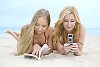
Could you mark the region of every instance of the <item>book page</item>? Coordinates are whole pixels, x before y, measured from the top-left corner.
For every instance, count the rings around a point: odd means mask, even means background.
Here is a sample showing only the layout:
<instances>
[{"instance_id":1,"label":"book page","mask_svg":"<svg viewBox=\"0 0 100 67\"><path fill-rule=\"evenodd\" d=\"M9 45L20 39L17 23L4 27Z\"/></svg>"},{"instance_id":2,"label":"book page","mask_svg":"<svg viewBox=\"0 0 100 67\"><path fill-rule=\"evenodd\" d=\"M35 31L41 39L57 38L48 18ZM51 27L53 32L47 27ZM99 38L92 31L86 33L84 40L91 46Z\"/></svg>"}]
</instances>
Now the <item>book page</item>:
<instances>
[{"instance_id":1,"label":"book page","mask_svg":"<svg viewBox=\"0 0 100 67\"><path fill-rule=\"evenodd\" d=\"M47 52L48 52L48 45L46 44L44 44L40 50L39 53L39 58L44 54Z\"/></svg>"},{"instance_id":2,"label":"book page","mask_svg":"<svg viewBox=\"0 0 100 67\"><path fill-rule=\"evenodd\" d=\"M32 58L33 57L39 60L39 57L36 55L25 53L24 52L24 57L27 58Z\"/></svg>"},{"instance_id":3,"label":"book page","mask_svg":"<svg viewBox=\"0 0 100 67\"><path fill-rule=\"evenodd\" d=\"M34 54L29 54L25 53L24 56L24 57L29 58L33 57L39 60L41 59L41 56L47 52L48 52L48 45L46 44L44 44L40 50L39 52L39 56L33 55Z\"/></svg>"}]
</instances>

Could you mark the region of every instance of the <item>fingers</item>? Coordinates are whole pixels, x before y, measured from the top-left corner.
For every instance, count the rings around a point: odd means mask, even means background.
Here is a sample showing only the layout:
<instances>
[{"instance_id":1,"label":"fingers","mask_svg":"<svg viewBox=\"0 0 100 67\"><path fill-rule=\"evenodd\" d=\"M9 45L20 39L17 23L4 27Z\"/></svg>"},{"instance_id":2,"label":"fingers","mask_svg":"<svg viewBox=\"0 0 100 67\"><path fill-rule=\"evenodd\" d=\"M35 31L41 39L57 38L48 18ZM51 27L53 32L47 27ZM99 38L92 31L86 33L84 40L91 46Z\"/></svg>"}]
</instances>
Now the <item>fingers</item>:
<instances>
[{"instance_id":1,"label":"fingers","mask_svg":"<svg viewBox=\"0 0 100 67\"><path fill-rule=\"evenodd\" d=\"M73 43L73 44L65 47L65 51L70 52L77 52L78 48L78 47L77 43Z\"/></svg>"},{"instance_id":2,"label":"fingers","mask_svg":"<svg viewBox=\"0 0 100 67\"><path fill-rule=\"evenodd\" d=\"M79 48L73 47L75 48L71 48L71 50L75 50Z\"/></svg>"},{"instance_id":3,"label":"fingers","mask_svg":"<svg viewBox=\"0 0 100 67\"><path fill-rule=\"evenodd\" d=\"M78 46L77 43L73 43L73 46Z\"/></svg>"},{"instance_id":4,"label":"fingers","mask_svg":"<svg viewBox=\"0 0 100 67\"><path fill-rule=\"evenodd\" d=\"M34 51L31 53L35 55L35 52Z\"/></svg>"},{"instance_id":5,"label":"fingers","mask_svg":"<svg viewBox=\"0 0 100 67\"><path fill-rule=\"evenodd\" d=\"M71 46L70 44L71 48L78 48L78 47L77 43L73 43Z\"/></svg>"},{"instance_id":6,"label":"fingers","mask_svg":"<svg viewBox=\"0 0 100 67\"><path fill-rule=\"evenodd\" d=\"M71 49L71 52L77 52L78 48L78 45L73 45Z\"/></svg>"},{"instance_id":7,"label":"fingers","mask_svg":"<svg viewBox=\"0 0 100 67\"><path fill-rule=\"evenodd\" d=\"M78 48L78 46L74 45L70 47L74 48Z\"/></svg>"},{"instance_id":8,"label":"fingers","mask_svg":"<svg viewBox=\"0 0 100 67\"><path fill-rule=\"evenodd\" d=\"M38 50L36 53L37 57L39 54Z\"/></svg>"},{"instance_id":9,"label":"fingers","mask_svg":"<svg viewBox=\"0 0 100 67\"><path fill-rule=\"evenodd\" d=\"M33 50L32 54L37 55L37 57L41 48L38 44L36 44L33 46Z\"/></svg>"},{"instance_id":10,"label":"fingers","mask_svg":"<svg viewBox=\"0 0 100 67\"><path fill-rule=\"evenodd\" d=\"M66 43L64 45L65 47L71 45Z\"/></svg>"},{"instance_id":11,"label":"fingers","mask_svg":"<svg viewBox=\"0 0 100 67\"><path fill-rule=\"evenodd\" d=\"M33 51L32 53L33 55L37 55L38 57L39 52L37 51Z\"/></svg>"}]
</instances>

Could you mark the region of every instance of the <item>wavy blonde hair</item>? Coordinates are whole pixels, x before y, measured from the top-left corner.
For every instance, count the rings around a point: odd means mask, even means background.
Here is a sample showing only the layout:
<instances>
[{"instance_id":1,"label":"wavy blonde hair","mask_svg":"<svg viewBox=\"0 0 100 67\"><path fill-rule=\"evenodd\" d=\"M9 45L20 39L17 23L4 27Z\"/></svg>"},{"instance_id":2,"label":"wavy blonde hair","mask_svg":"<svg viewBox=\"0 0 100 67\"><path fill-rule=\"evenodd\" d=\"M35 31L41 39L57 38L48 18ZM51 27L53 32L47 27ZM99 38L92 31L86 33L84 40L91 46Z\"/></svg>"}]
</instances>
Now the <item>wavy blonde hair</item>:
<instances>
[{"instance_id":1,"label":"wavy blonde hair","mask_svg":"<svg viewBox=\"0 0 100 67\"><path fill-rule=\"evenodd\" d=\"M25 53L29 53L32 52L33 48L32 50L33 46L32 48L33 44L34 40L33 42L34 34L34 30L35 24L37 21L39 17L46 17L48 25L49 28L50 22L50 15L48 10L44 9L41 9L37 11L34 15L30 24L29 25L25 25L22 29L21 31L21 35L19 39L17 50L16 56L17 55L21 55Z\"/></svg>"},{"instance_id":2,"label":"wavy blonde hair","mask_svg":"<svg viewBox=\"0 0 100 67\"><path fill-rule=\"evenodd\" d=\"M72 14L75 16L76 22L75 26L72 31L71 33L74 34L74 42L77 42L79 37L79 31L80 25L80 21L78 13L75 7L71 6L67 6L69 7L65 7L62 11L59 16L59 18L55 25L54 32L52 33L53 39L53 41L59 41L63 44L67 42L67 36L65 32L64 25L63 27L63 22L65 15Z\"/></svg>"}]
</instances>

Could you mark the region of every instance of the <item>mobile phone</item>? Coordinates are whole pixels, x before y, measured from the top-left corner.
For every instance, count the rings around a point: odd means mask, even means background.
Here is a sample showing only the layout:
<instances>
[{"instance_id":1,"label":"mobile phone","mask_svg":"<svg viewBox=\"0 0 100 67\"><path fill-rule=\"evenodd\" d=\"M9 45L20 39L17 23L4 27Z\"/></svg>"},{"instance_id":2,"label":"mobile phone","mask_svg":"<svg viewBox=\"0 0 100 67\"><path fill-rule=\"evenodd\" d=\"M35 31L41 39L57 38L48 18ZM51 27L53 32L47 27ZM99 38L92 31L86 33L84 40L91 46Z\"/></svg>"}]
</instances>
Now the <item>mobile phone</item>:
<instances>
[{"instance_id":1,"label":"mobile phone","mask_svg":"<svg viewBox=\"0 0 100 67\"><path fill-rule=\"evenodd\" d=\"M72 45L73 43L73 34L68 34L67 41L68 44Z\"/></svg>"}]
</instances>

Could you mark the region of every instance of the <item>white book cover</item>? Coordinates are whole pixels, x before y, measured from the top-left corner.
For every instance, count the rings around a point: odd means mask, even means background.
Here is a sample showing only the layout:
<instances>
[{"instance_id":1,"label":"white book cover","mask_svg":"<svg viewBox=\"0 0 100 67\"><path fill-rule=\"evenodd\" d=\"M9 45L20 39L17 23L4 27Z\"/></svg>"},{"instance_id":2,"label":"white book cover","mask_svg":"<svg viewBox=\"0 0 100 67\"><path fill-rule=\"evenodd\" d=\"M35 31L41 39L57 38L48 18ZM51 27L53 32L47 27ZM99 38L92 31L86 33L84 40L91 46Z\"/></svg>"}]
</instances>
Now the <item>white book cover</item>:
<instances>
[{"instance_id":1,"label":"white book cover","mask_svg":"<svg viewBox=\"0 0 100 67\"><path fill-rule=\"evenodd\" d=\"M39 52L39 56L38 56L31 54L26 53L25 52L24 57L28 58L29 57L37 58L35 59L40 60L43 54L46 54L44 53L48 52L48 45L46 44L44 44L40 50Z\"/></svg>"}]
</instances>

